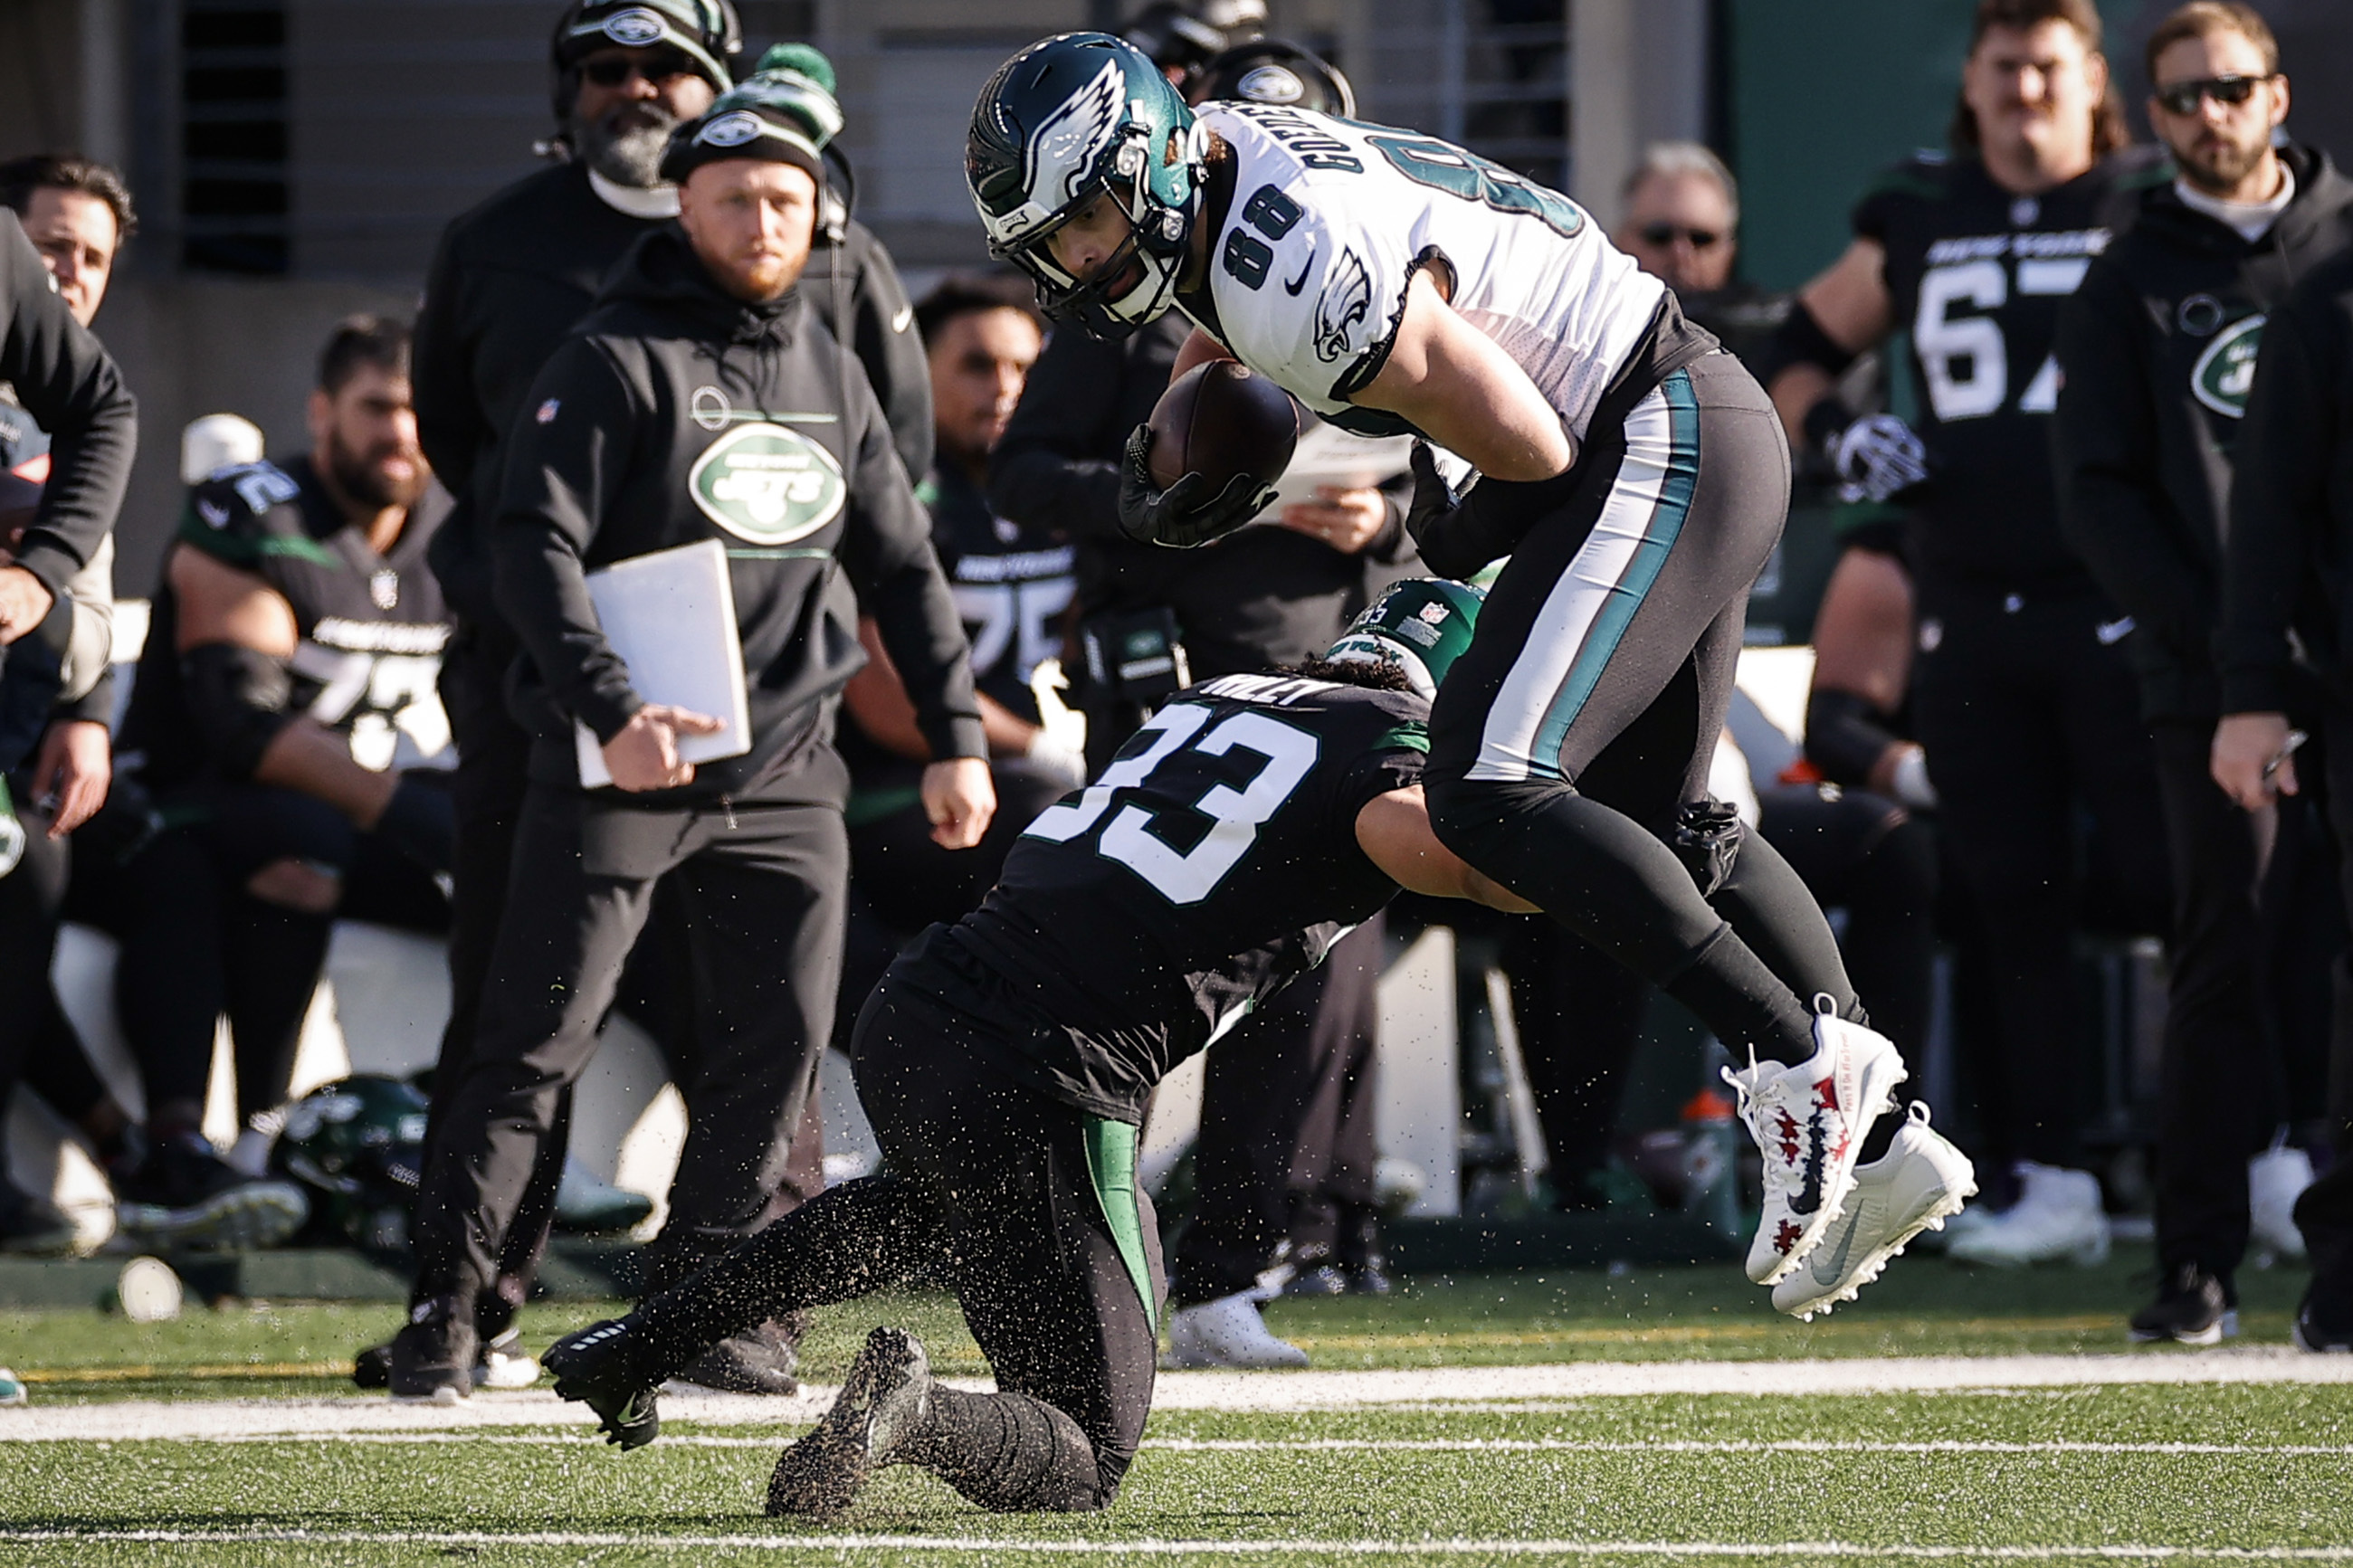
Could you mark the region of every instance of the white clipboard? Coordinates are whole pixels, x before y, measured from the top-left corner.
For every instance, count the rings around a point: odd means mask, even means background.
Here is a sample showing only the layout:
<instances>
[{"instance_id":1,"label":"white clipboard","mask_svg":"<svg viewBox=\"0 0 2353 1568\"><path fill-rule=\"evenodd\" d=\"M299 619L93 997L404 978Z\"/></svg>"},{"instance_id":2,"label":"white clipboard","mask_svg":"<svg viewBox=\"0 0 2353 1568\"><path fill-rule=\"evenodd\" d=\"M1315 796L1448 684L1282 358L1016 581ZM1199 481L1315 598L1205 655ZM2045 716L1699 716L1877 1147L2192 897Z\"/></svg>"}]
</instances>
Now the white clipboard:
<instances>
[{"instance_id":1,"label":"white clipboard","mask_svg":"<svg viewBox=\"0 0 2353 1568\"><path fill-rule=\"evenodd\" d=\"M586 574L586 582L604 635L627 667L631 686L645 702L675 706L721 718L723 728L712 735L680 735L677 749L681 761L700 763L743 755L751 749L747 687L725 550L713 539L626 560ZM613 783L598 741L586 725L575 722L577 761L583 787L598 789Z\"/></svg>"}]
</instances>

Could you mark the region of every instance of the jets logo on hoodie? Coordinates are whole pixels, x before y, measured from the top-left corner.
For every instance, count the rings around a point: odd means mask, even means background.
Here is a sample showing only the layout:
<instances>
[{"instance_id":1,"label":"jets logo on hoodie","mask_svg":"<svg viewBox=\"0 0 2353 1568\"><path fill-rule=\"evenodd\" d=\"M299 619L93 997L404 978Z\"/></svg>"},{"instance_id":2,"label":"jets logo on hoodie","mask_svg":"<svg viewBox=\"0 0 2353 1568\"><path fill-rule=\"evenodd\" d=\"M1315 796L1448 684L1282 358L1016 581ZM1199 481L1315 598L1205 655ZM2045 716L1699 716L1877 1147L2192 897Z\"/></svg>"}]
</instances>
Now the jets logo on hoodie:
<instances>
[{"instance_id":1,"label":"jets logo on hoodie","mask_svg":"<svg viewBox=\"0 0 2353 1568\"><path fill-rule=\"evenodd\" d=\"M713 443L691 468L688 484L696 507L726 531L754 545L782 546L813 534L833 521L843 506L846 489L841 469L830 451L796 432L766 422L741 425Z\"/></svg>"},{"instance_id":2,"label":"jets logo on hoodie","mask_svg":"<svg viewBox=\"0 0 2353 1568\"><path fill-rule=\"evenodd\" d=\"M2221 332L2197 361L2192 372L2192 392L2198 401L2209 409L2231 418L2243 417L2255 366L2262 331L2267 318L2262 313L2244 317Z\"/></svg>"}]
</instances>

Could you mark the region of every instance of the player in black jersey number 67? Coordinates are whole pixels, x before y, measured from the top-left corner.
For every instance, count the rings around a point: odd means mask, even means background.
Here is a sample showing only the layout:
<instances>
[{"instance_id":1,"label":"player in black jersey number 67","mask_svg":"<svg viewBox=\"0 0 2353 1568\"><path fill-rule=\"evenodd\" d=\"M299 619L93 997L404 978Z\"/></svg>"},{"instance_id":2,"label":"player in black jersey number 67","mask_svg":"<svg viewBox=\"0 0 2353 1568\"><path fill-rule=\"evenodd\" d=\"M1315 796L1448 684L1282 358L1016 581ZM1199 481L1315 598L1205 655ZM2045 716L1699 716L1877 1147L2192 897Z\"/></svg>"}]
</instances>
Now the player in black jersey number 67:
<instances>
[{"instance_id":1,"label":"player in black jersey number 67","mask_svg":"<svg viewBox=\"0 0 2353 1568\"><path fill-rule=\"evenodd\" d=\"M1139 1126L1153 1086L1385 905L1398 887L1526 910L1432 837L1420 793L1430 691L1472 640L1479 596L1461 584L1407 582L1366 611L1323 659L1289 673L1224 677L1179 696L1141 728L1094 784L1047 809L1016 844L984 906L954 926L934 925L888 973L860 1015L854 1042L860 1096L884 1150L884 1173L834 1187L628 1317L561 1341L545 1359L564 1396L588 1401L624 1447L656 1435L653 1391L665 1377L743 1325L930 1277L952 1286L1001 1391L983 1396L933 1384L921 1346L899 1330L875 1330L825 1423L784 1452L769 1489L770 1513L838 1513L876 1466L916 1463L992 1510L1085 1510L1109 1503L1141 1437L1154 1384L1161 1280L1155 1221L1134 1179Z\"/></svg>"},{"instance_id":2,"label":"player in black jersey number 67","mask_svg":"<svg viewBox=\"0 0 2353 1568\"><path fill-rule=\"evenodd\" d=\"M1134 50L1101 34L1073 34L1035 44L1001 67L975 107L966 172L995 253L1029 272L1048 310L1103 336L1125 333L1176 306L1197 328L1176 365L1236 357L1331 421L1369 434L1415 434L1418 484L1408 524L1433 570L1464 576L1507 554L1473 642L1438 695L1430 719L1430 814L1439 838L1467 861L1689 1005L1748 1066L1733 1077L1764 1160L1767 1198L1747 1268L1784 1310L1809 1314L1845 1298L1969 1187L1967 1163L1922 1123L1896 1118L1871 1135L1905 1069L1893 1045L1868 1027L1820 910L1791 868L1705 790L1742 637L1747 593L1782 529L1789 479L1785 443L1763 390L1571 201L1454 146L1418 134L1281 106L1220 102L1188 110ZM1122 500L1123 526L1143 541L1197 542L1247 521L1255 487L1152 486L1137 433ZM1464 493L1440 477L1437 446L1482 476Z\"/></svg>"}]
</instances>

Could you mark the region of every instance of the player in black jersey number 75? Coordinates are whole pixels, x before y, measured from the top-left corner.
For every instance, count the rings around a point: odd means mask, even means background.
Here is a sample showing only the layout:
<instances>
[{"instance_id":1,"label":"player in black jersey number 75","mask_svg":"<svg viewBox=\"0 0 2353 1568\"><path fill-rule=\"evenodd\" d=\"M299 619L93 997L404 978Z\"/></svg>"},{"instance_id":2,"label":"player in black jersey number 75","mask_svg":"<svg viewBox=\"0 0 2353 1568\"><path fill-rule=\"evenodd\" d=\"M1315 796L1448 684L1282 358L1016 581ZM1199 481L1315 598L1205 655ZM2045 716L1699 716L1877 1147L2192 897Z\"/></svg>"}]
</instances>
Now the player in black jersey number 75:
<instances>
[{"instance_id":1,"label":"player in black jersey number 75","mask_svg":"<svg viewBox=\"0 0 2353 1568\"><path fill-rule=\"evenodd\" d=\"M920 1345L898 1330L876 1330L824 1424L784 1452L768 1496L770 1512L827 1516L846 1506L873 1467L913 1462L988 1509L1084 1510L1109 1503L1138 1444L1152 1398L1161 1278L1153 1209L1134 1180L1139 1126L1150 1091L1165 1074L1323 955L1404 887L1526 909L1438 844L1419 795L1430 691L1470 641L1479 596L1458 584L1413 582L1393 588L1320 660L1292 672L1222 678L1181 695L1135 734L1097 783L1047 810L1016 845L985 905L953 927L934 925L892 969L863 1008L855 1034L859 1092L885 1153L883 1173L834 1187L630 1315L560 1342L546 1357L561 1394L590 1403L614 1441L631 1447L656 1435L653 1391L666 1375L741 1325L930 1277L953 1288L1001 1392L972 1395L932 1384Z\"/></svg>"}]
</instances>

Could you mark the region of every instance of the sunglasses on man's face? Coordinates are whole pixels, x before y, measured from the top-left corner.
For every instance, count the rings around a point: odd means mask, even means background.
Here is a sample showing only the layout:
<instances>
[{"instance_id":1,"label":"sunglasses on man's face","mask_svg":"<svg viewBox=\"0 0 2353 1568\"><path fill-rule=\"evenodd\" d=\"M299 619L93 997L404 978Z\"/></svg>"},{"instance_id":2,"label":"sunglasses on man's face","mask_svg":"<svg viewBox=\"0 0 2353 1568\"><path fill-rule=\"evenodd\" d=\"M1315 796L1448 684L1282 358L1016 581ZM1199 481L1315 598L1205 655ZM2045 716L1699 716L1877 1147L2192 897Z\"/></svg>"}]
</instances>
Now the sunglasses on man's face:
<instances>
[{"instance_id":1,"label":"sunglasses on man's face","mask_svg":"<svg viewBox=\"0 0 2353 1568\"><path fill-rule=\"evenodd\" d=\"M635 76L642 76L647 81L656 83L693 71L692 63L683 52L675 48L659 48L642 56L614 54L595 57L581 65L582 77L599 87L619 87Z\"/></svg>"},{"instance_id":2,"label":"sunglasses on man's face","mask_svg":"<svg viewBox=\"0 0 2353 1568\"><path fill-rule=\"evenodd\" d=\"M1662 222L1646 225L1638 231L1644 243L1661 248L1672 246L1677 238L1686 239L1696 249L1705 249L1715 244L1723 237L1717 231Z\"/></svg>"},{"instance_id":3,"label":"sunglasses on man's face","mask_svg":"<svg viewBox=\"0 0 2353 1568\"><path fill-rule=\"evenodd\" d=\"M2156 87L2153 97L2167 111L2182 117L2198 113L2203 99L2210 97L2227 107L2246 103L2257 85L2272 78L2227 75L2211 79L2193 79Z\"/></svg>"}]
</instances>

